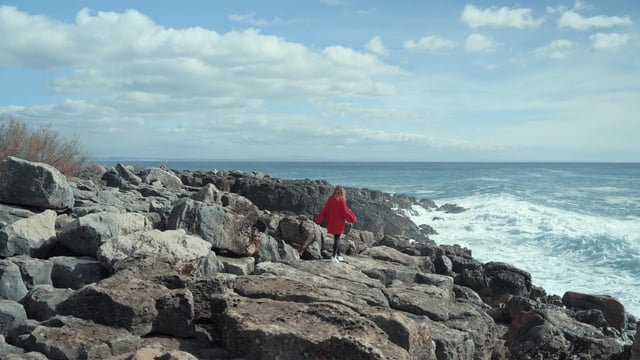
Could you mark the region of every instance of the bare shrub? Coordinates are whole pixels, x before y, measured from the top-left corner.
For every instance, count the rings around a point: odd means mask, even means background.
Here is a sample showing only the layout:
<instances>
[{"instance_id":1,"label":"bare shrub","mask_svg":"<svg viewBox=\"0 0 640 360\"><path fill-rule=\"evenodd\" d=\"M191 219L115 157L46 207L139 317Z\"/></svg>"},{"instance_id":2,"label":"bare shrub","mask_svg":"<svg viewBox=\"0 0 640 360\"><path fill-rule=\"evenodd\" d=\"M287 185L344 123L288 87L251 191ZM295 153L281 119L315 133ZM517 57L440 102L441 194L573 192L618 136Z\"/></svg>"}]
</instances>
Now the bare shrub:
<instances>
[{"instance_id":1,"label":"bare shrub","mask_svg":"<svg viewBox=\"0 0 640 360\"><path fill-rule=\"evenodd\" d=\"M82 170L88 162L88 154L83 150L77 135L70 139L64 138L54 129L49 125L45 125L32 130L23 122L11 118L10 120L0 119L0 160L4 159L8 156L14 156L25 160L45 163L54 166L62 173L68 176L77 176Z\"/></svg>"}]
</instances>

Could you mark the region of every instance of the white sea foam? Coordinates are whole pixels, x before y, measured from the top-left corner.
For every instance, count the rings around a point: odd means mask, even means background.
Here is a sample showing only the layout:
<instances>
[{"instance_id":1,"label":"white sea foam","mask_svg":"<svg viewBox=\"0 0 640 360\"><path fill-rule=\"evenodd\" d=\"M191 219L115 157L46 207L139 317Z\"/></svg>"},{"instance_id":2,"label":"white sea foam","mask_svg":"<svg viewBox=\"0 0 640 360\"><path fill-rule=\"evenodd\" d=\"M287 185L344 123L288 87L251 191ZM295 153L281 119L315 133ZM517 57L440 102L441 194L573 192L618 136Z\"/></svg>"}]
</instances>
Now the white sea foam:
<instances>
[{"instance_id":1,"label":"white sea foam","mask_svg":"<svg viewBox=\"0 0 640 360\"><path fill-rule=\"evenodd\" d=\"M462 245L471 249L475 258L481 261L504 261L530 272L535 285L544 287L549 293L561 295L566 291L608 294L619 298L632 313L640 316L640 299L637 292L637 282L640 275L640 223L635 219L622 219L599 217L566 210L552 205L540 205L519 199L512 195L478 195L464 198L440 200L440 203L455 203L466 208L465 212L457 214L448 214L416 208L410 217L416 224L429 224L437 230L439 235L431 236L437 243ZM434 220L435 216L445 220Z\"/></svg>"}]
</instances>

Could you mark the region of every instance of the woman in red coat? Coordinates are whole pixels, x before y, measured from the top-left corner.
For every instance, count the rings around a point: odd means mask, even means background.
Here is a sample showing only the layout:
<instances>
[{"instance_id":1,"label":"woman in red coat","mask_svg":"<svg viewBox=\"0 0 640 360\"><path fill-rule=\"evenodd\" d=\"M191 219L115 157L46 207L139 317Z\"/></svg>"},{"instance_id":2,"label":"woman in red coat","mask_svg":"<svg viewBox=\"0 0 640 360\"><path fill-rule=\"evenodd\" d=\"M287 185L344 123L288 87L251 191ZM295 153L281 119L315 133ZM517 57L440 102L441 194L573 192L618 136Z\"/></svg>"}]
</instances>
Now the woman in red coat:
<instances>
[{"instance_id":1,"label":"woman in red coat","mask_svg":"<svg viewBox=\"0 0 640 360\"><path fill-rule=\"evenodd\" d=\"M334 188L333 194L329 197L321 211L315 219L316 224L320 224L326 220L327 226L327 232L334 235L333 254L331 260L332 262L337 263L344 260L340 254L339 245L340 236L344 232L345 222L353 223L357 221L357 217L355 215L348 207L346 203L346 190L341 186L339 185Z\"/></svg>"}]
</instances>

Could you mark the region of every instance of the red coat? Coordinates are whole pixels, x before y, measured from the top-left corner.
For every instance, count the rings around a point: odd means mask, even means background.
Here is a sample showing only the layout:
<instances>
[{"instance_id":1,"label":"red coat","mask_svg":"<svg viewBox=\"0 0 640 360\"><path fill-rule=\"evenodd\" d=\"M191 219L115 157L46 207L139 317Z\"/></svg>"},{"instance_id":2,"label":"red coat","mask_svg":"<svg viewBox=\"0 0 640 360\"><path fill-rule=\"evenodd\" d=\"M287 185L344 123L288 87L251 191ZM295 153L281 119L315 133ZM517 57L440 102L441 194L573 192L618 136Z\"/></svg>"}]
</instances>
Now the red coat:
<instances>
[{"instance_id":1,"label":"red coat","mask_svg":"<svg viewBox=\"0 0 640 360\"><path fill-rule=\"evenodd\" d=\"M321 224L325 219L327 222L327 232L331 234L343 234L346 221L352 223L357 221L357 218L353 212L348 208L344 197L337 198L330 196L326 202L324 207L315 219L316 224Z\"/></svg>"}]
</instances>

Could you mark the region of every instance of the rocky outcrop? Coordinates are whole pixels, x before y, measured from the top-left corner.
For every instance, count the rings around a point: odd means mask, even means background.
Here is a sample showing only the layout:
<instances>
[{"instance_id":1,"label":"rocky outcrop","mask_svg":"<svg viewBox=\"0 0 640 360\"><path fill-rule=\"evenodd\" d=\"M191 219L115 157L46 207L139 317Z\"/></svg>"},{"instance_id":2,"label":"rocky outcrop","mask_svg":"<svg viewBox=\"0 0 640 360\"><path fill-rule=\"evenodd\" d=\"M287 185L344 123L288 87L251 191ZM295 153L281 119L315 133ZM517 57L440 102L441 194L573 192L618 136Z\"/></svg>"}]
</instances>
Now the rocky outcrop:
<instances>
[{"instance_id":1,"label":"rocky outcrop","mask_svg":"<svg viewBox=\"0 0 640 360\"><path fill-rule=\"evenodd\" d=\"M535 286L529 273L503 262L482 263L472 258L470 249L433 243L422 230L392 209L408 209L415 199L364 189L348 189L350 205L360 219L340 244L346 261L336 265L327 260L334 239L312 221L333 187L324 181L274 179L266 175L235 172L176 172L161 168L140 170L120 164L88 178L68 183L75 200L67 215L29 205L29 210L8 201L0 205L0 358L5 359L234 359L312 358L331 359L582 359L637 359L639 355L635 318L625 312L624 306L611 297L567 292L562 299ZM432 210L463 211L451 203L440 207L429 200L419 201ZM36 189L35 184L25 184L24 189Z\"/></svg>"}]
</instances>

